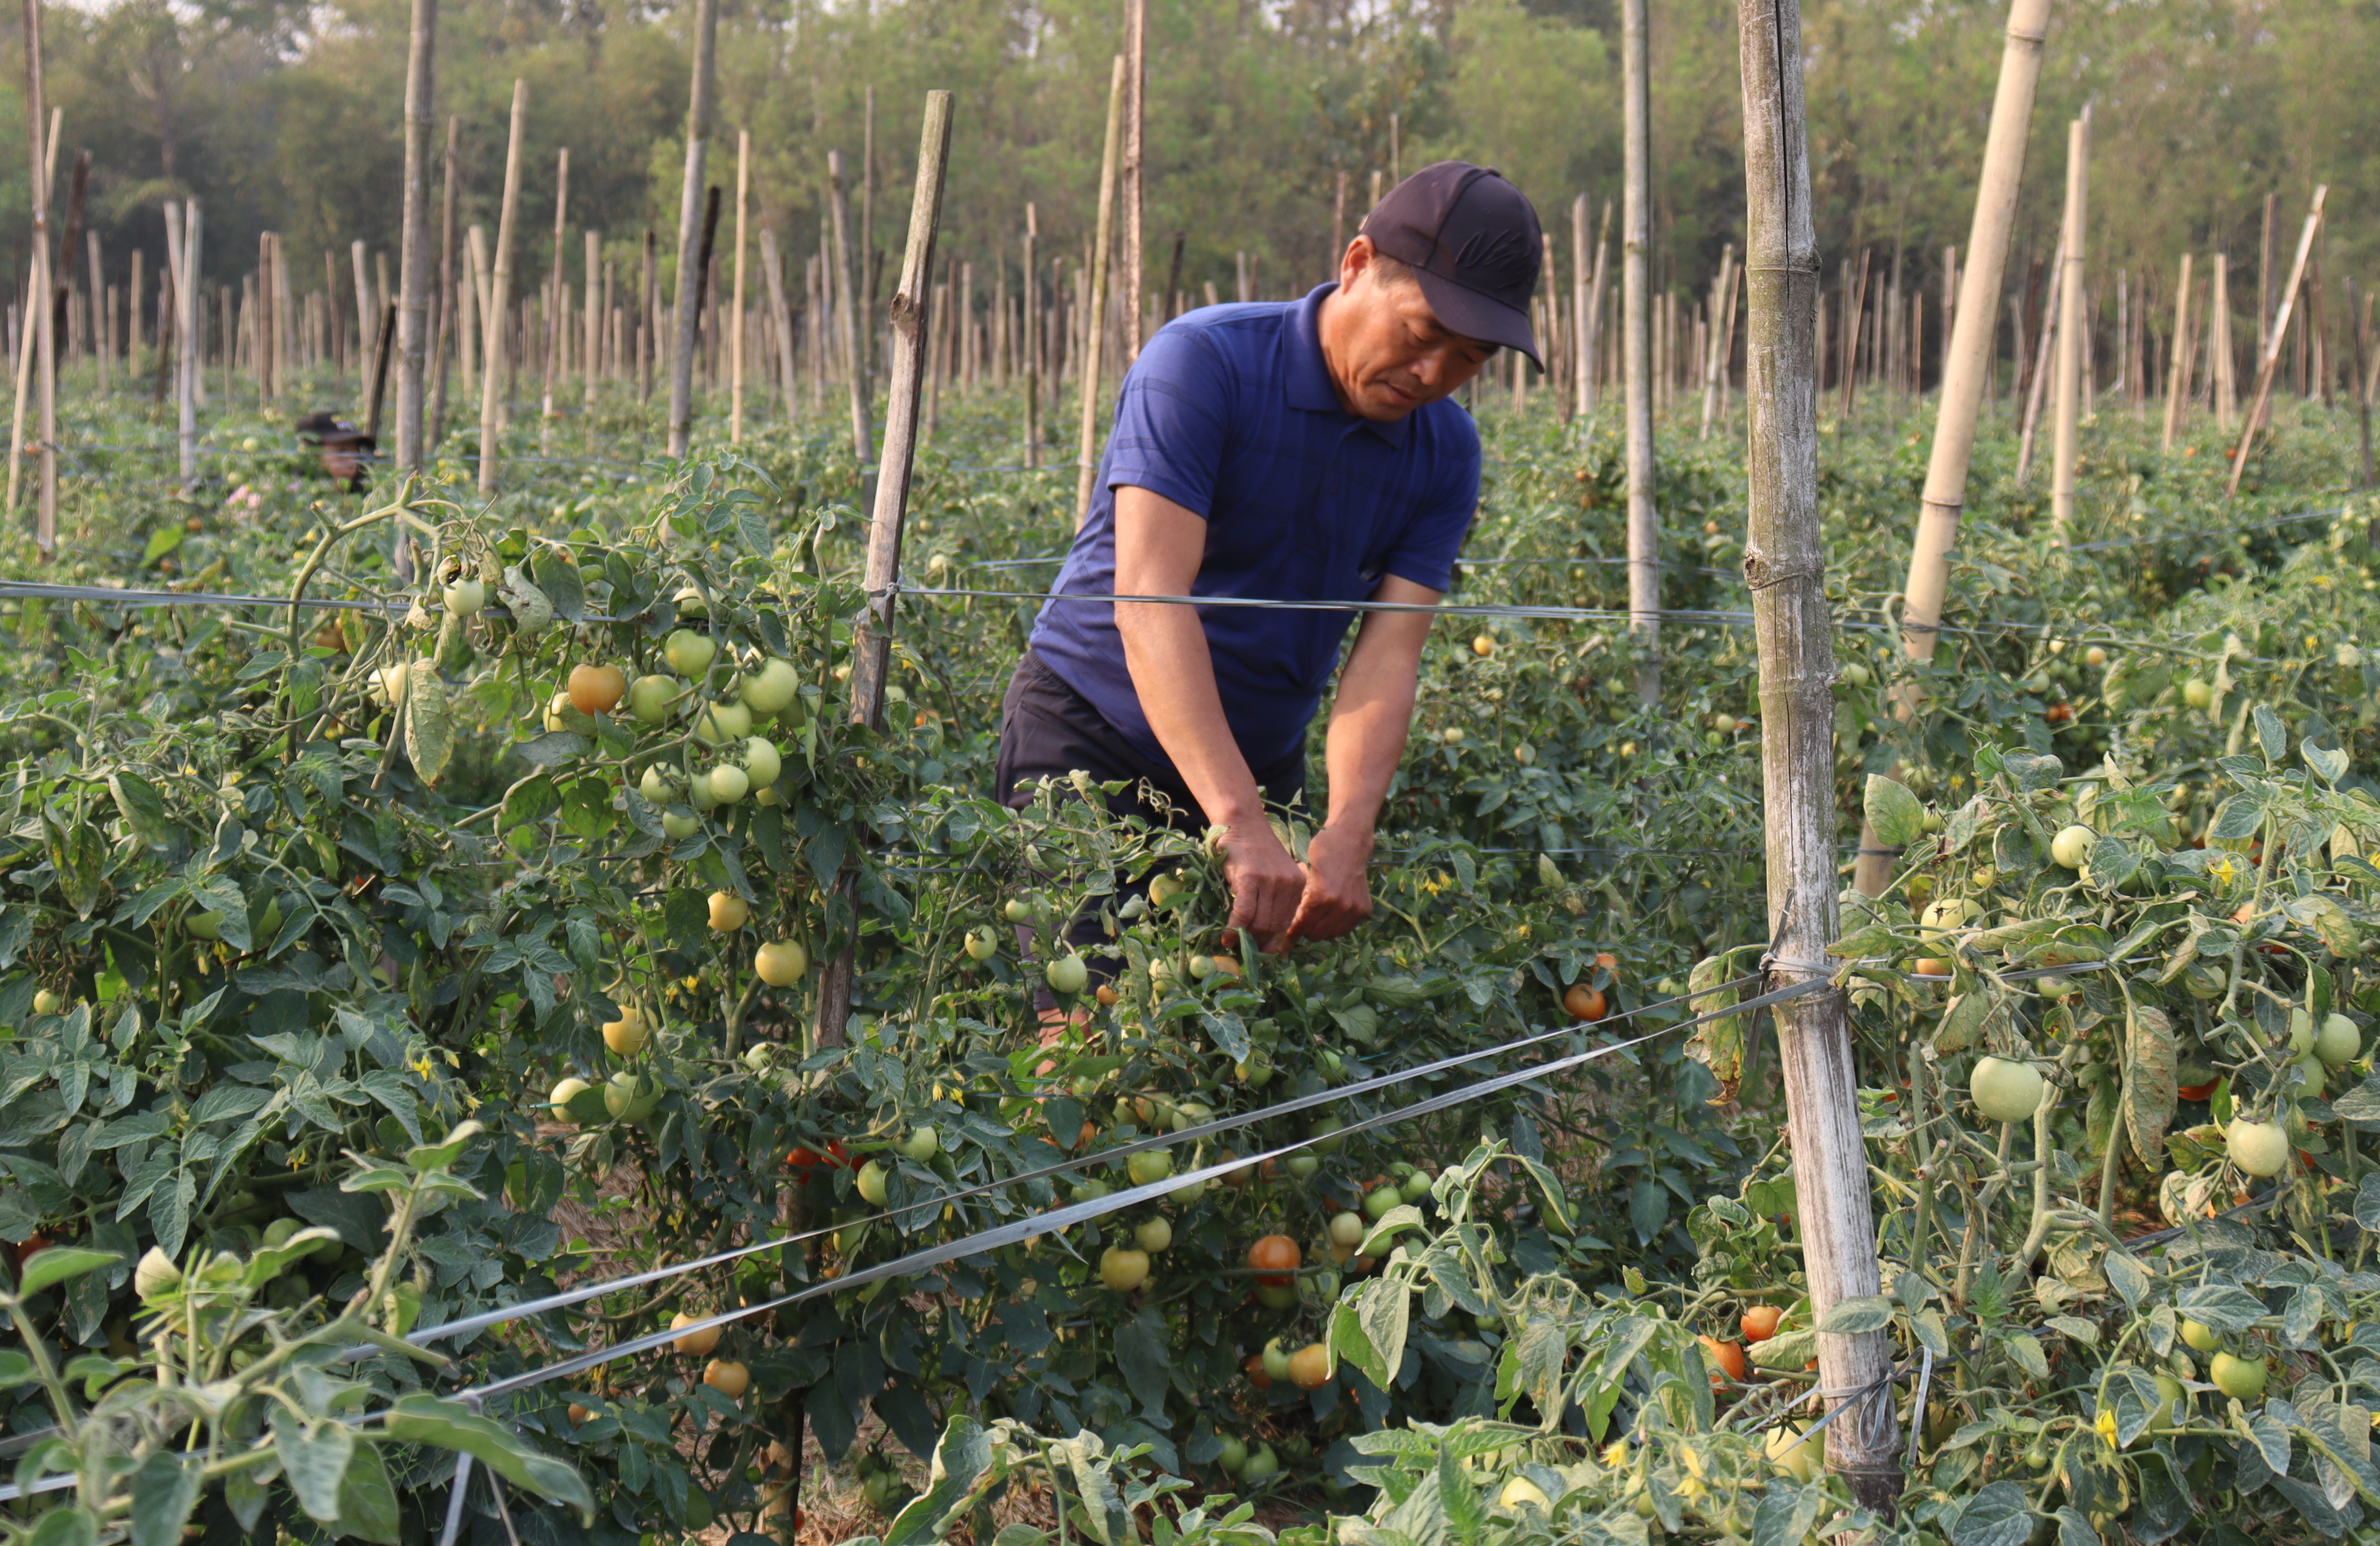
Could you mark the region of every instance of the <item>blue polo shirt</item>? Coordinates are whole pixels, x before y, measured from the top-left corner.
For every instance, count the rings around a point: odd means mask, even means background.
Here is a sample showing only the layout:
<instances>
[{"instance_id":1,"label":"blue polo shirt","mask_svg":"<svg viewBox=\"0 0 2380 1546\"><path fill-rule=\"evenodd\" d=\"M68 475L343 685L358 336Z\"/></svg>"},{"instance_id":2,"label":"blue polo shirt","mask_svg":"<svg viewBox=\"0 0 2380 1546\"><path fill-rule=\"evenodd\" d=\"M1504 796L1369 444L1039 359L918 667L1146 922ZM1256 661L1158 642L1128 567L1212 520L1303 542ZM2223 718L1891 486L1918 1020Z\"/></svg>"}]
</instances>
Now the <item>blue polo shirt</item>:
<instances>
[{"instance_id":1,"label":"blue polo shirt","mask_svg":"<svg viewBox=\"0 0 2380 1546\"><path fill-rule=\"evenodd\" d=\"M1482 454L1474 421L1451 398L1432 403L1392 423L1367 421L1342 408L1318 344L1318 318L1329 284L1299 301L1221 306L1192 311L1157 332L1124 379L1090 511L1037 620L1030 647L1146 755L1166 760L1137 700L1110 604L1053 598L1114 595L1114 487L1144 487L1206 519L1206 545L1193 595L1307 600L1365 600L1389 574L1443 592L1477 502ZM1278 762L1301 745L1356 612L1202 606L1199 610L1229 727L1252 768Z\"/></svg>"}]
</instances>

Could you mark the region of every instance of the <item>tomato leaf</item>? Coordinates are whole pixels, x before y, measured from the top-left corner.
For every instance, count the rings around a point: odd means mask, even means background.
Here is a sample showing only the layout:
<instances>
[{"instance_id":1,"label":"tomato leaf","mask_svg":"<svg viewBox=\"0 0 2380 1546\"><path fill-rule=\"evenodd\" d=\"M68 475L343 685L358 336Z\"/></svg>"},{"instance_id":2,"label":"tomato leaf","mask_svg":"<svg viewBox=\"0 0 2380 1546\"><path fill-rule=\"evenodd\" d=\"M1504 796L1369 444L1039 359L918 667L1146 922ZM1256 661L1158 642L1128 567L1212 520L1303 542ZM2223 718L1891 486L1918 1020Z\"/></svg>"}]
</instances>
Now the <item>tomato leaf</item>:
<instances>
[{"instance_id":1,"label":"tomato leaf","mask_svg":"<svg viewBox=\"0 0 2380 1546\"><path fill-rule=\"evenodd\" d=\"M1818 1331L1830 1335L1856 1335L1878 1330L1890 1323L1894 1306L1886 1296L1864 1296L1841 1299L1829 1308L1819 1323Z\"/></svg>"},{"instance_id":2,"label":"tomato leaf","mask_svg":"<svg viewBox=\"0 0 2380 1546\"><path fill-rule=\"evenodd\" d=\"M1881 774L1869 774L1865 781L1863 803L1864 817L1880 843L1898 849L1914 841L1923 834L1925 815L1922 803L1904 785Z\"/></svg>"},{"instance_id":3,"label":"tomato leaf","mask_svg":"<svg viewBox=\"0 0 2380 1546\"><path fill-rule=\"evenodd\" d=\"M2165 1136L2178 1105L2178 1049L2170 1021L2164 1011L2151 1005L2134 1006L2129 1019L2124 1077L2124 1113L2126 1128L2136 1153L2153 1167L2162 1164Z\"/></svg>"},{"instance_id":4,"label":"tomato leaf","mask_svg":"<svg viewBox=\"0 0 2380 1546\"><path fill-rule=\"evenodd\" d=\"M1970 1499L1949 1531L1954 1546L2023 1546L2030 1537L2034 1524L2022 1487L2005 1480L1989 1484Z\"/></svg>"},{"instance_id":5,"label":"tomato leaf","mask_svg":"<svg viewBox=\"0 0 2380 1546\"><path fill-rule=\"evenodd\" d=\"M81 1248L52 1247L39 1252L26 1263L18 1287L19 1297L28 1298L59 1283L116 1262L123 1259L119 1253Z\"/></svg>"}]
</instances>

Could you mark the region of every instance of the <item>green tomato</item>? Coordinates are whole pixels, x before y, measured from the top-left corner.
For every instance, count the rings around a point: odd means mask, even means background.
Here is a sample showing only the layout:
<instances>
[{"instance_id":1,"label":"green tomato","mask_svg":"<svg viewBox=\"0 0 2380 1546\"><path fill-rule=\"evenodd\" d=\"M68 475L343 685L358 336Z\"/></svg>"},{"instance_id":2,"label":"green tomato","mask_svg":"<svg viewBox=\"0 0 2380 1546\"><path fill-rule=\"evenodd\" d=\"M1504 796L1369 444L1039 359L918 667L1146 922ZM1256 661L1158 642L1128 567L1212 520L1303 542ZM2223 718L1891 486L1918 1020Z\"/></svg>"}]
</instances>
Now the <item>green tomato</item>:
<instances>
[{"instance_id":1,"label":"green tomato","mask_svg":"<svg viewBox=\"0 0 2380 1546\"><path fill-rule=\"evenodd\" d=\"M682 628L672 633L665 641L663 653L673 670L684 677L698 679L707 671L716 654L717 644L707 634Z\"/></svg>"},{"instance_id":2,"label":"green tomato","mask_svg":"<svg viewBox=\"0 0 2380 1546\"><path fill-rule=\"evenodd\" d=\"M469 618L483 610L486 600L486 586L477 579L460 579L444 586L443 596L445 610L455 618Z\"/></svg>"},{"instance_id":3,"label":"green tomato","mask_svg":"<svg viewBox=\"0 0 2380 1546\"><path fill-rule=\"evenodd\" d=\"M707 744L715 745L742 741L749 735L752 726L752 714L742 703L730 700L722 700L705 706L697 718L694 729L695 738Z\"/></svg>"},{"instance_id":4,"label":"green tomato","mask_svg":"<svg viewBox=\"0 0 2380 1546\"><path fill-rule=\"evenodd\" d=\"M1236 1478L1243 1474L1249 1457L1247 1446L1241 1439L1233 1436L1223 1438L1218 1460L1219 1467L1228 1475Z\"/></svg>"},{"instance_id":5,"label":"green tomato","mask_svg":"<svg viewBox=\"0 0 2380 1546\"><path fill-rule=\"evenodd\" d=\"M799 691L800 676L791 662L771 656L758 670L740 679L737 684L737 694L744 703L755 715L767 716L780 713L793 703Z\"/></svg>"},{"instance_id":6,"label":"green tomato","mask_svg":"<svg viewBox=\"0 0 2380 1546\"><path fill-rule=\"evenodd\" d=\"M1242 1475L1243 1480L1253 1482L1264 1480L1279 1472L1279 1461L1269 1444L1261 1444L1254 1453L1248 1455Z\"/></svg>"},{"instance_id":7,"label":"green tomato","mask_svg":"<svg viewBox=\"0 0 2380 1546\"><path fill-rule=\"evenodd\" d=\"M648 803L656 806L665 806L675 802L679 794L675 783L663 770L659 763L647 767L638 784L639 792Z\"/></svg>"},{"instance_id":8,"label":"green tomato","mask_svg":"<svg viewBox=\"0 0 2380 1546\"><path fill-rule=\"evenodd\" d=\"M1172 1157L1164 1150L1148 1150L1134 1153L1127 1159L1127 1172L1134 1185L1147 1185L1166 1179L1172 1172Z\"/></svg>"},{"instance_id":9,"label":"green tomato","mask_svg":"<svg viewBox=\"0 0 2380 1546\"><path fill-rule=\"evenodd\" d=\"M1344 1140L1330 1136L1338 1132L1345 1125L1337 1118L1325 1117L1314 1122L1309 1129L1309 1136L1314 1141L1310 1144L1314 1152L1323 1154L1336 1154L1343 1147Z\"/></svg>"},{"instance_id":10,"label":"green tomato","mask_svg":"<svg viewBox=\"0 0 2380 1546\"><path fill-rule=\"evenodd\" d=\"M667 675L649 674L637 679L629 689L628 699L631 715L640 722L649 725L659 725L666 719L671 705L682 691L682 684Z\"/></svg>"},{"instance_id":11,"label":"green tomato","mask_svg":"<svg viewBox=\"0 0 2380 1546\"><path fill-rule=\"evenodd\" d=\"M887 1169L880 1161L871 1159L863 1166L856 1177L856 1190L864 1201L874 1206L880 1207L886 1205L889 1196Z\"/></svg>"},{"instance_id":12,"label":"green tomato","mask_svg":"<svg viewBox=\"0 0 2380 1546\"><path fill-rule=\"evenodd\" d=\"M1402 1199L1407 1203L1418 1203L1430 1194L1434 1179L1427 1172L1416 1169L1404 1178L1400 1189Z\"/></svg>"},{"instance_id":13,"label":"green tomato","mask_svg":"<svg viewBox=\"0 0 2380 1546\"><path fill-rule=\"evenodd\" d=\"M1160 1253L1170 1248L1173 1233L1171 1222L1161 1216L1144 1221L1135 1227L1135 1243L1141 1251L1151 1254Z\"/></svg>"},{"instance_id":14,"label":"green tomato","mask_svg":"<svg viewBox=\"0 0 2380 1546\"><path fill-rule=\"evenodd\" d=\"M2194 1321L2184 1318L2180 1329L2181 1338L2187 1346L2200 1352L2212 1352L2219 1346L2217 1335L2213 1329Z\"/></svg>"},{"instance_id":15,"label":"green tomato","mask_svg":"<svg viewBox=\"0 0 2380 1546\"><path fill-rule=\"evenodd\" d=\"M965 953L972 959L979 962L988 961L997 953L997 942L989 933L971 931L965 936Z\"/></svg>"},{"instance_id":16,"label":"green tomato","mask_svg":"<svg viewBox=\"0 0 2380 1546\"><path fill-rule=\"evenodd\" d=\"M2046 1084L2040 1073L2029 1062L1988 1057L1978 1060L1971 1077L1970 1094L1980 1112L1990 1120L2005 1123L2031 1119L2041 1101Z\"/></svg>"},{"instance_id":17,"label":"green tomato","mask_svg":"<svg viewBox=\"0 0 2380 1546\"><path fill-rule=\"evenodd\" d=\"M1084 991L1088 983L1087 965L1078 954L1071 953L1050 961L1045 970L1045 980L1054 992L1066 995L1076 995Z\"/></svg>"},{"instance_id":18,"label":"green tomato","mask_svg":"<svg viewBox=\"0 0 2380 1546\"><path fill-rule=\"evenodd\" d=\"M666 836L674 840L682 840L693 836L701 829L702 823L698 816L665 811L662 816L662 825Z\"/></svg>"},{"instance_id":19,"label":"green tomato","mask_svg":"<svg viewBox=\"0 0 2380 1546\"><path fill-rule=\"evenodd\" d=\"M2325 1017L2316 1039L2313 1050L2323 1062L2335 1068L2353 1061L2361 1050L2361 1031L2353 1020L2343 1014L2335 1012Z\"/></svg>"},{"instance_id":20,"label":"green tomato","mask_svg":"<svg viewBox=\"0 0 2380 1546\"><path fill-rule=\"evenodd\" d=\"M744 769L731 764L724 764L711 769L708 776L708 791L716 804L728 805L740 802L750 790L752 780Z\"/></svg>"},{"instance_id":21,"label":"green tomato","mask_svg":"<svg viewBox=\"0 0 2380 1546\"><path fill-rule=\"evenodd\" d=\"M753 788L766 790L776 783L782 772L782 758L773 744L765 738L755 736L747 739L745 743L743 764Z\"/></svg>"},{"instance_id":22,"label":"green tomato","mask_svg":"<svg viewBox=\"0 0 2380 1546\"><path fill-rule=\"evenodd\" d=\"M919 1125L901 1142L901 1150L905 1156L913 1161L922 1164L933 1158L940 1150L940 1141L938 1130L930 1125Z\"/></svg>"},{"instance_id":23,"label":"green tomato","mask_svg":"<svg viewBox=\"0 0 2380 1546\"><path fill-rule=\"evenodd\" d=\"M2055 862L2065 868L2079 870L2087 860L2096 839L2096 834L2089 827L2078 825L2070 825L2058 832L2052 839L2051 855Z\"/></svg>"},{"instance_id":24,"label":"green tomato","mask_svg":"<svg viewBox=\"0 0 2380 1546\"><path fill-rule=\"evenodd\" d=\"M1291 1352L1283 1347L1281 1337L1274 1337L1268 1342L1261 1353L1261 1366L1268 1376L1277 1382L1287 1381L1291 1376Z\"/></svg>"},{"instance_id":25,"label":"green tomato","mask_svg":"<svg viewBox=\"0 0 2380 1546\"><path fill-rule=\"evenodd\" d=\"M1364 1211L1374 1222L1383 1218L1390 1211L1404 1203L1401 1190L1394 1186L1383 1186L1364 1198Z\"/></svg>"}]
</instances>

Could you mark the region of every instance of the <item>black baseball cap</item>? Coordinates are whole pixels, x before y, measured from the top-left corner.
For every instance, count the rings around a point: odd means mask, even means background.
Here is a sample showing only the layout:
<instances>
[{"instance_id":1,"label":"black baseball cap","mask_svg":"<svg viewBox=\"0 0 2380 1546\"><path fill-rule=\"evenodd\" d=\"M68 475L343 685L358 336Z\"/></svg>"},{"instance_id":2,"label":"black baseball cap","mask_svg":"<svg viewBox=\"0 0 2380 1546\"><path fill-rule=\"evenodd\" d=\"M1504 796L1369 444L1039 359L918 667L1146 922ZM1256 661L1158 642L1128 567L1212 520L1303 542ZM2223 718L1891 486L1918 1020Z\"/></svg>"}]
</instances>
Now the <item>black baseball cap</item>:
<instances>
[{"instance_id":1,"label":"black baseball cap","mask_svg":"<svg viewBox=\"0 0 2380 1546\"><path fill-rule=\"evenodd\" d=\"M1429 164L1395 186L1367 215L1360 231L1378 252L1414 267L1434 313L1442 326L1467 337L1520 351L1542 367L1528 312L1542 260L1543 239L1538 221L1529 200L1496 170L1459 161Z\"/></svg>"}]
</instances>

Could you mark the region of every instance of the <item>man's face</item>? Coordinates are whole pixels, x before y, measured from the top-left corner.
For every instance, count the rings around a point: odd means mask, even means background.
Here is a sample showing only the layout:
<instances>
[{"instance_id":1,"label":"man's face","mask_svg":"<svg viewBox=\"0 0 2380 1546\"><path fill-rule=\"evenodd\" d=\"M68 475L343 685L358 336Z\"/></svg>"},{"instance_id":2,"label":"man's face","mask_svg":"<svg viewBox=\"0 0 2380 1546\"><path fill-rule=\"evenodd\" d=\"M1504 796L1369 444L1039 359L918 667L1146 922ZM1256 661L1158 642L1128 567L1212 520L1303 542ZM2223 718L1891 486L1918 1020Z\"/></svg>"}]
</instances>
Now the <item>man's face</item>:
<instances>
[{"instance_id":1,"label":"man's face","mask_svg":"<svg viewBox=\"0 0 2380 1546\"><path fill-rule=\"evenodd\" d=\"M1491 357L1496 346L1447 331L1437 320L1419 284L1408 277L1384 281L1366 237L1358 236L1342 258L1340 290L1327 299L1321 332L1324 355L1343 405L1359 417L1380 422L1399 420L1421 406L1448 396L1469 381Z\"/></svg>"}]
</instances>

